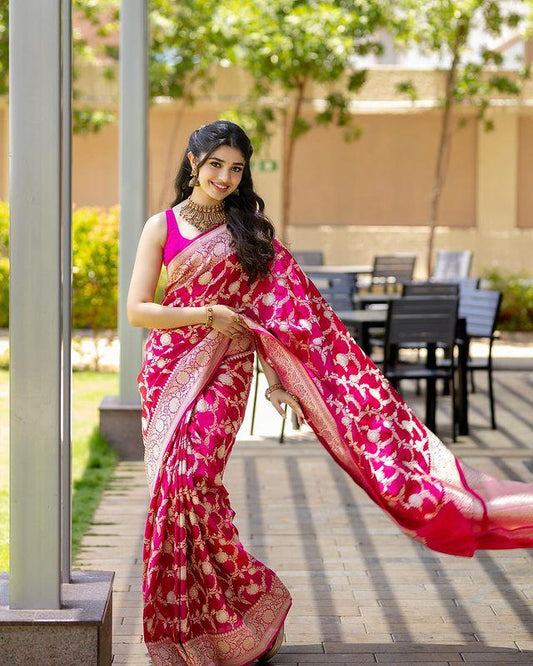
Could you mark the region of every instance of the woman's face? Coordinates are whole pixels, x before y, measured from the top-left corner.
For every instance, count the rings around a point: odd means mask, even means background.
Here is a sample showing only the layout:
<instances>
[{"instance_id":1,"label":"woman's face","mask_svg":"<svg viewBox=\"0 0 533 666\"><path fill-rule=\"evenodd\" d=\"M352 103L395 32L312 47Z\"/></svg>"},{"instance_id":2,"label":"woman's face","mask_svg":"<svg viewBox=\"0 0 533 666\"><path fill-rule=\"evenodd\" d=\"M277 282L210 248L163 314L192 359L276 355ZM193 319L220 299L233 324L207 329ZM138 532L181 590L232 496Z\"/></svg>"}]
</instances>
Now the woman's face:
<instances>
[{"instance_id":1,"label":"woman's face","mask_svg":"<svg viewBox=\"0 0 533 666\"><path fill-rule=\"evenodd\" d=\"M237 189L242 177L245 161L241 150L224 145L215 149L201 167L198 173L199 187L194 188L194 198L199 201L200 197L207 204L221 201ZM196 162L194 156L189 152L189 158L193 166Z\"/></svg>"}]
</instances>

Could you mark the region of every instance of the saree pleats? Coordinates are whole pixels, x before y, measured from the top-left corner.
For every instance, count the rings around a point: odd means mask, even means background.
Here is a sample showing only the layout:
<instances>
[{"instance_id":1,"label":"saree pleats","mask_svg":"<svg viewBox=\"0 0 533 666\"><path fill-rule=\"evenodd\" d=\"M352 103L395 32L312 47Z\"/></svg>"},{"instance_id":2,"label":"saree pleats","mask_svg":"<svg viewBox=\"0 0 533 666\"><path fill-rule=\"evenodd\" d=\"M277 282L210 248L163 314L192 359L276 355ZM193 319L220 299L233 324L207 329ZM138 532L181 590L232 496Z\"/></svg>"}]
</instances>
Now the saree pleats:
<instances>
[{"instance_id":1,"label":"saree pleats","mask_svg":"<svg viewBox=\"0 0 533 666\"><path fill-rule=\"evenodd\" d=\"M244 414L253 369L253 347L248 351L227 357L185 414L164 456L160 475L150 505L145 534L143 559L144 639L155 665L180 664L202 666L223 664L238 666L249 663L264 652L280 627L290 604L290 596L274 573L245 550L233 521L234 515L223 481L224 470Z\"/></svg>"},{"instance_id":2,"label":"saree pleats","mask_svg":"<svg viewBox=\"0 0 533 666\"><path fill-rule=\"evenodd\" d=\"M151 494L143 551L144 638L155 666L246 666L266 651L282 625L291 603L289 592L273 572L247 552L239 538L222 476L245 412L253 370L254 348L274 367L285 387L299 398L306 419L323 446L346 472L407 535L440 552L471 557L478 549L533 547L533 485L496 479L465 465L425 426L348 333L338 318L284 247L276 241L276 256L269 276L249 283L234 251L230 232L223 225L195 240L168 265L169 281L162 303L169 306L202 306L213 302L241 309L250 333L233 340L203 325L150 331L138 383L141 398L146 470Z\"/></svg>"}]
</instances>

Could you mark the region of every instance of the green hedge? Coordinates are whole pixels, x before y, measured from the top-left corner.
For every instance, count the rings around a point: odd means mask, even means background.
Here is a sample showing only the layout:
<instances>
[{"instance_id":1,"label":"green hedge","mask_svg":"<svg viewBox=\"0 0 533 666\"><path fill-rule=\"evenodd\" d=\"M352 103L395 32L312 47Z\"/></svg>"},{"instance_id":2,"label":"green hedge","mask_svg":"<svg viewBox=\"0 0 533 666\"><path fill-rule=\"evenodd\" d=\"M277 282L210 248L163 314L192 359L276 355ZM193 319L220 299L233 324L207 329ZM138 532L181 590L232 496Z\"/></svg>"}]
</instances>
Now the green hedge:
<instances>
[{"instance_id":1,"label":"green hedge","mask_svg":"<svg viewBox=\"0 0 533 666\"><path fill-rule=\"evenodd\" d=\"M73 264L72 327L78 329L89 329L95 332L117 328L118 306L118 224L119 207L117 205L109 209L98 207L80 207L73 211ZM0 328L7 328L9 324L9 216L7 203L0 201ZM156 303L161 300L164 288L166 271L163 267L155 296Z\"/></svg>"},{"instance_id":2,"label":"green hedge","mask_svg":"<svg viewBox=\"0 0 533 666\"><path fill-rule=\"evenodd\" d=\"M533 331L533 279L521 273L514 273L492 269L484 272L483 276L490 284L491 288L502 292L503 296L498 325L499 330L518 331Z\"/></svg>"},{"instance_id":3,"label":"green hedge","mask_svg":"<svg viewBox=\"0 0 533 666\"><path fill-rule=\"evenodd\" d=\"M72 297L72 328L87 328L94 331L117 328L118 266L118 205L108 210L102 208L86 207L75 210L73 216L73 274Z\"/></svg>"},{"instance_id":4,"label":"green hedge","mask_svg":"<svg viewBox=\"0 0 533 666\"><path fill-rule=\"evenodd\" d=\"M73 273L72 324L73 328L86 328L94 331L117 328L118 258L118 205L110 209L91 207L84 207L73 210ZM8 315L9 301L8 285L9 253L9 224L8 207L5 202L0 202L0 327L8 327L9 321Z\"/></svg>"},{"instance_id":5,"label":"green hedge","mask_svg":"<svg viewBox=\"0 0 533 666\"><path fill-rule=\"evenodd\" d=\"M0 328L6 328L8 324L9 294L9 236L8 213L8 206L6 202L0 201Z\"/></svg>"}]
</instances>

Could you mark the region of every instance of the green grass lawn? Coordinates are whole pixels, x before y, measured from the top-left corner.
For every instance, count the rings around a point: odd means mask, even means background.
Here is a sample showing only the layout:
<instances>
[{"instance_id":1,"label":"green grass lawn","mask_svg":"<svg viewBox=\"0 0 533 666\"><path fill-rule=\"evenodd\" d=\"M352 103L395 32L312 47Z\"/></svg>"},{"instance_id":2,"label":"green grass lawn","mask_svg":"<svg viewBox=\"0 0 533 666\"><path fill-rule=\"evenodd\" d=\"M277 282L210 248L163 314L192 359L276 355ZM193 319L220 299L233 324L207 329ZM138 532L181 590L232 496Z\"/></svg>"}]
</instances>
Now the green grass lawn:
<instances>
[{"instance_id":1,"label":"green grass lawn","mask_svg":"<svg viewBox=\"0 0 533 666\"><path fill-rule=\"evenodd\" d=\"M100 435L98 429L98 408L103 396L118 394L118 373L74 372L73 376L72 421L73 532L73 555L77 552L82 535L87 531L93 514L98 505L102 491L112 474L117 457ZM8 570L9 507L8 484L9 442L9 416L8 412L9 378L8 371L0 369L0 570Z\"/></svg>"}]
</instances>

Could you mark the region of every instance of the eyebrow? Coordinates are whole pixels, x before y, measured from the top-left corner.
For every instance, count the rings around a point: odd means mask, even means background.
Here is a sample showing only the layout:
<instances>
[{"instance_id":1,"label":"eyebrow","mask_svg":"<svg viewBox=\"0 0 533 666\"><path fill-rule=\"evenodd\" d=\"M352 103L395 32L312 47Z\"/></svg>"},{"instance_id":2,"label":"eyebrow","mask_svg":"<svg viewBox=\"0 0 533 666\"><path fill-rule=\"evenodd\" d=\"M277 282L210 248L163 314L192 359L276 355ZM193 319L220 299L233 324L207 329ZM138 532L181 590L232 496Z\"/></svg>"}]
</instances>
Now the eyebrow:
<instances>
[{"instance_id":1,"label":"eyebrow","mask_svg":"<svg viewBox=\"0 0 533 666\"><path fill-rule=\"evenodd\" d=\"M213 159L218 161L221 162L225 163L226 161L220 158L215 156L212 156L208 159ZM237 165L244 166L244 163L240 162L234 162L233 165Z\"/></svg>"}]
</instances>

